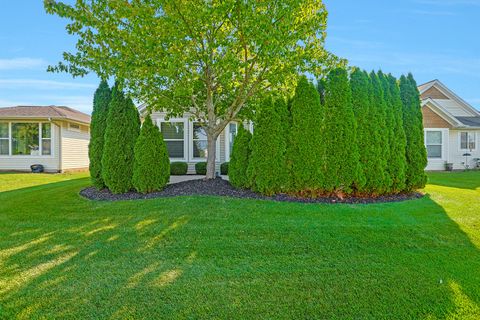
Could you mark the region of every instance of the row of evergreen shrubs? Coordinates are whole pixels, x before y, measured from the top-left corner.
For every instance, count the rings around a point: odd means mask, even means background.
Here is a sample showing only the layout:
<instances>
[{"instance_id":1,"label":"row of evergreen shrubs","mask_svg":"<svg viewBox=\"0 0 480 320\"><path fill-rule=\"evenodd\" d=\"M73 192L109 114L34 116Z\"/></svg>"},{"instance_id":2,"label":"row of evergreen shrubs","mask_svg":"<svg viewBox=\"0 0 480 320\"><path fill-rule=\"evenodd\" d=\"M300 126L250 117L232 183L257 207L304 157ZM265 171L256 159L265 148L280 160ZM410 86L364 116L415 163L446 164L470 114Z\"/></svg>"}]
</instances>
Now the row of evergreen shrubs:
<instances>
[{"instance_id":1,"label":"row of evergreen shrubs","mask_svg":"<svg viewBox=\"0 0 480 320\"><path fill-rule=\"evenodd\" d=\"M98 189L107 188L114 193L124 193L136 188L138 192L146 193L161 190L168 183L170 175L170 164L166 147L162 134L148 115L141 127L139 114L132 100L126 97L117 84L111 90L106 82L102 81L94 96L94 104L91 125L91 138L89 147L90 165L90 172L93 185Z\"/></svg>"},{"instance_id":2,"label":"row of evergreen shrubs","mask_svg":"<svg viewBox=\"0 0 480 320\"><path fill-rule=\"evenodd\" d=\"M254 117L255 128L253 136L241 127L235 140L229 167L230 182L236 187L249 189L269 195L285 192L306 196L337 195L375 196L409 192L424 187L426 180L424 170L427 160L423 139L423 127L419 93L412 75L402 76L398 82L393 76L378 72L370 73L357 69L351 72L340 68L332 71L324 80L318 81L317 88L304 77L299 80L294 97L287 104L283 98L265 100Z\"/></svg>"}]
</instances>

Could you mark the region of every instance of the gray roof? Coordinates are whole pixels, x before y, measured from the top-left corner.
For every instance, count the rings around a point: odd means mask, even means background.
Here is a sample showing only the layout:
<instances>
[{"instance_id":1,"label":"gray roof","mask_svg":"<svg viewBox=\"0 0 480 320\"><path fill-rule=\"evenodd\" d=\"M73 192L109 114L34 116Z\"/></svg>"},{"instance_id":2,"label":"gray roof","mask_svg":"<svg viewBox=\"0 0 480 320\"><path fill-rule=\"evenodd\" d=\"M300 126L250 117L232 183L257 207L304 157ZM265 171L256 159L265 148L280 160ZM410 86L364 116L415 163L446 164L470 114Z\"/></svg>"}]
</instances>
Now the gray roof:
<instances>
[{"instance_id":1,"label":"gray roof","mask_svg":"<svg viewBox=\"0 0 480 320\"><path fill-rule=\"evenodd\" d=\"M0 108L0 119L11 118L22 118L31 119L46 118L50 118L54 120L70 120L87 124L89 124L91 120L90 116L86 114L65 106L17 106L13 107Z\"/></svg>"},{"instance_id":2,"label":"gray roof","mask_svg":"<svg viewBox=\"0 0 480 320\"><path fill-rule=\"evenodd\" d=\"M477 117L456 117L459 121L465 125L473 127L480 127L480 116L475 116Z\"/></svg>"}]
</instances>

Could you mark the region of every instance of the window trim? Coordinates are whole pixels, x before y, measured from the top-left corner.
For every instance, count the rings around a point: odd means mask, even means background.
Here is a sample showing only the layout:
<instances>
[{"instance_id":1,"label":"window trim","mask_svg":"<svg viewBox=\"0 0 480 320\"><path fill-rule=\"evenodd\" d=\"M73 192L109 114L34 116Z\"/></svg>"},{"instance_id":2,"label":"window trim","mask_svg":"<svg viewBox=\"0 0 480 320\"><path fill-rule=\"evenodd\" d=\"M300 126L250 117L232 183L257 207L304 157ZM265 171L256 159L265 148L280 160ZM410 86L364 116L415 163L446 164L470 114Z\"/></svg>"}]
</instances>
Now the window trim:
<instances>
[{"instance_id":1,"label":"window trim","mask_svg":"<svg viewBox=\"0 0 480 320\"><path fill-rule=\"evenodd\" d=\"M445 159L445 135L445 131L444 129L432 128L425 128L424 131L424 140L425 146L427 153L427 157L428 161L444 161ZM441 134L441 140L442 138L441 144L428 144L427 141L427 132L440 132ZM441 146L441 156L439 157L429 157L428 154L428 148L426 148L430 145Z\"/></svg>"},{"instance_id":2,"label":"window trim","mask_svg":"<svg viewBox=\"0 0 480 320\"><path fill-rule=\"evenodd\" d=\"M236 126L236 135L238 135L239 125L240 127L241 123L234 121L232 121L227 124L225 132L225 161L228 162L230 161L231 155L230 147L231 139L230 125L233 124L237 125Z\"/></svg>"},{"instance_id":3,"label":"window trim","mask_svg":"<svg viewBox=\"0 0 480 320\"><path fill-rule=\"evenodd\" d=\"M81 126L80 124L68 122L68 130L74 132L80 133L81 131ZM78 128L73 128L72 125L78 126Z\"/></svg>"},{"instance_id":4,"label":"window trim","mask_svg":"<svg viewBox=\"0 0 480 320\"><path fill-rule=\"evenodd\" d=\"M8 129L9 135L8 139L9 143L9 155L0 155L0 158L7 158L24 159L39 158L46 159L51 158L55 158L55 143L54 126L55 126L53 122L45 121L35 121L20 120L16 121L0 121L0 122L8 124ZM12 125L19 123L30 123L39 124L39 147L40 155L13 155L12 132ZM50 138L45 139L50 139L51 143L51 151L50 155L42 155L43 142L42 135L42 123L50 123Z\"/></svg>"},{"instance_id":5,"label":"window trim","mask_svg":"<svg viewBox=\"0 0 480 320\"><path fill-rule=\"evenodd\" d=\"M188 121L189 123L189 140L189 162L194 162L192 163L199 162L203 162L207 161L207 158L195 158L193 155L193 129L194 123L196 123L199 121ZM215 160L217 164L220 162L220 134L217 138L216 145L216 156Z\"/></svg>"},{"instance_id":6,"label":"window trim","mask_svg":"<svg viewBox=\"0 0 480 320\"><path fill-rule=\"evenodd\" d=\"M478 138L476 137L478 136L476 131L473 131L463 130L458 133L458 135L459 151L464 152L475 152L477 149ZM462 148L462 143L461 139L462 133L467 133L467 137L471 134L475 135L474 136L473 140L475 144L475 148L471 149L466 149ZM468 144L468 139L467 141L467 146Z\"/></svg>"},{"instance_id":7,"label":"window trim","mask_svg":"<svg viewBox=\"0 0 480 320\"><path fill-rule=\"evenodd\" d=\"M187 149L188 151L187 139L188 121L182 118L170 118L167 120L164 118L157 118L155 122L157 125L161 133L161 123L170 123L174 122L183 123L184 127L183 138L183 146L184 150L183 151L184 157L182 158L175 158L169 157L170 161L187 161ZM182 139L165 139L164 137L164 141L182 141Z\"/></svg>"},{"instance_id":8,"label":"window trim","mask_svg":"<svg viewBox=\"0 0 480 320\"><path fill-rule=\"evenodd\" d=\"M0 157L6 157L11 155L11 127L9 122L4 121L0 121L0 124L7 124L7 137L5 138L0 137L0 140L6 140L8 143L8 154L0 154Z\"/></svg>"}]
</instances>

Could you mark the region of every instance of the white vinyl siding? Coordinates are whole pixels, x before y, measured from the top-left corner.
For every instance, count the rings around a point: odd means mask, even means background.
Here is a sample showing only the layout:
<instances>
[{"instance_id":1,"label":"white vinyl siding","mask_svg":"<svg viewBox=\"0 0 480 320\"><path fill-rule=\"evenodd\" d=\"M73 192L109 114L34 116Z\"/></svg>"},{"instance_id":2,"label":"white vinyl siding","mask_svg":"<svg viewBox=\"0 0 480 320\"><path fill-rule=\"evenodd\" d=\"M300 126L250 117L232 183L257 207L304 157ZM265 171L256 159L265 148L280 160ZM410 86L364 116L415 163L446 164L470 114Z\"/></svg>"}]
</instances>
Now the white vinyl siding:
<instances>
[{"instance_id":1,"label":"white vinyl siding","mask_svg":"<svg viewBox=\"0 0 480 320\"><path fill-rule=\"evenodd\" d=\"M88 147L90 138L89 130L88 126L78 125L79 131L69 130L70 125L62 127L61 148L61 171L88 169L89 165Z\"/></svg>"}]
</instances>

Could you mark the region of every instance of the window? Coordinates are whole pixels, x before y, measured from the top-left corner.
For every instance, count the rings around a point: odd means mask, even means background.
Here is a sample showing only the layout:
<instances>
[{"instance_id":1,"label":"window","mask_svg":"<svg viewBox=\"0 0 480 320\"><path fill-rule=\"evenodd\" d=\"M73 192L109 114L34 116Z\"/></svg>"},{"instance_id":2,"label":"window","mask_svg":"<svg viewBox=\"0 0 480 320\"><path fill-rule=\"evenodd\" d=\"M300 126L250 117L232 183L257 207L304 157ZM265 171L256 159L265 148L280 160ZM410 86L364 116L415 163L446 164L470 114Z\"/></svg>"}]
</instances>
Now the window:
<instances>
[{"instance_id":1,"label":"window","mask_svg":"<svg viewBox=\"0 0 480 320\"><path fill-rule=\"evenodd\" d=\"M230 123L229 126L229 149L230 155L232 154L234 139L238 132L237 131L237 123Z\"/></svg>"},{"instance_id":2,"label":"window","mask_svg":"<svg viewBox=\"0 0 480 320\"><path fill-rule=\"evenodd\" d=\"M428 158L435 159L441 159L442 157L442 131L426 131L426 146L428 157Z\"/></svg>"},{"instance_id":3,"label":"window","mask_svg":"<svg viewBox=\"0 0 480 320\"><path fill-rule=\"evenodd\" d=\"M160 122L160 129L163 135L167 147L168 153L170 158L181 158L181 159L185 158L184 129L184 122Z\"/></svg>"},{"instance_id":4,"label":"window","mask_svg":"<svg viewBox=\"0 0 480 320\"><path fill-rule=\"evenodd\" d=\"M473 132L461 132L460 135L460 146L461 150L475 150L476 148L476 134Z\"/></svg>"},{"instance_id":5,"label":"window","mask_svg":"<svg viewBox=\"0 0 480 320\"><path fill-rule=\"evenodd\" d=\"M49 123L43 123L41 124L42 130L41 139L42 151L42 155L51 155L51 150L52 146L51 141L51 124Z\"/></svg>"},{"instance_id":6,"label":"window","mask_svg":"<svg viewBox=\"0 0 480 320\"><path fill-rule=\"evenodd\" d=\"M193 133L192 137L193 151L193 158L207 158L208 151L207 150L208 143L207 139L207 135L205 130L203 126L199 123L198 123L193 122Z\"/></svg>"},{"instance_id":7,"label":"window","mask_svg":"<svg viewBox=\"0 0 480 320\"><path fill-rule=\"evenodd\" d=\"M9 155L9 123L0 123L0 155Z\"/></svg>"},{"instance_id":8,"label":"window","mask_svg":"<svg viewBox=\"0 0 480 320\"><path fill-rule=\"evenodd\" d=\"M25 155L40 156L39 142L40 144L39 133L39 123L12 123L12 155Z\"/></svg>"}]
</instances>

